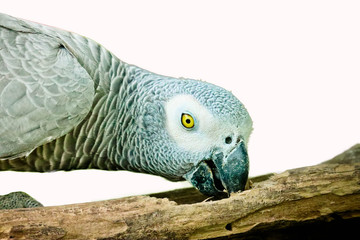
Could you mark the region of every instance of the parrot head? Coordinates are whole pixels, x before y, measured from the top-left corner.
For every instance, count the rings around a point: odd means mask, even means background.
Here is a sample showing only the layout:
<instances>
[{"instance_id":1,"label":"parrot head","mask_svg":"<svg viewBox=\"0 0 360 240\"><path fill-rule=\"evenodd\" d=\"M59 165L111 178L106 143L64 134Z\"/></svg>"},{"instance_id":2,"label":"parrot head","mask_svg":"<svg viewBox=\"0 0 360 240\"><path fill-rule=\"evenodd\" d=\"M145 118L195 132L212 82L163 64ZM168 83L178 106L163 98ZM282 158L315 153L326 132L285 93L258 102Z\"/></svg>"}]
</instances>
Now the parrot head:
<instances>
[{"instance_id":1,"label":"parrot head","mask_svg":"<svg viewBox=\"0 0 360 240\"><path fill-rule=\"evenodd\" d=\"M166 130L176 144L183 151L189 152L198 157L193 160L193 167L182 176L187 180L203 194L211 196L220 196L243 190L247 182L249 165L247 150L247 143L252 127L251 119L242 104L233 96L224 91L225 95L219 95L213 100L214 95L209 98L197 99L192 95L181 94L174 97L167 102L165 107L166 117Z\"/></svg>"},{"instance_id":2,"label":"parrot head","mask_svg":"<svg viewBox=\"0 0 360 240\"><path fill-rule=\"evenodd\" d=\"M137 116L138 126L137 132L139 136L138 152L140 153L136 164L141 171L161 176L174 181L185 179L205 195L221 197L230 195L230 193L244 190L248 178L249 164L247 149L248 140L252 130L252 121L243 104L230 92L220 87L206 82L188 79L181 79L166 77L150 73L140 78L145 79L138 88L144 91L138 94L142 100L137 112L142 113Z\"/></svg>"}]
</instances>

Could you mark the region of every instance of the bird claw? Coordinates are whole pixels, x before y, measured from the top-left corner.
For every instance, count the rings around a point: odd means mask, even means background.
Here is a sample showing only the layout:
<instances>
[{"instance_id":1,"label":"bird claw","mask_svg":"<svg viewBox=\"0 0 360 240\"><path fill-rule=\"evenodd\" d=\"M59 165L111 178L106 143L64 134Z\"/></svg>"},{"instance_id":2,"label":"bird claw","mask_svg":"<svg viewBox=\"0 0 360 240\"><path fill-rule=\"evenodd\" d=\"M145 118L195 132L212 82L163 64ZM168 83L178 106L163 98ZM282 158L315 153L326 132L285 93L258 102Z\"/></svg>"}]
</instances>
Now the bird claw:
<instances>
[{"instance_id":1,"label":"bird claw","mask_svg":"<svg viewBox=\"0 0 360 240\"><path fill-rule=\"evenodd\" d=\"M42 207L43 205L27 194L23 192L13 192L6 195L0 196L0 210L3 209L10 209L23 208L27 208Z\"/></svg>"}]
</instances>

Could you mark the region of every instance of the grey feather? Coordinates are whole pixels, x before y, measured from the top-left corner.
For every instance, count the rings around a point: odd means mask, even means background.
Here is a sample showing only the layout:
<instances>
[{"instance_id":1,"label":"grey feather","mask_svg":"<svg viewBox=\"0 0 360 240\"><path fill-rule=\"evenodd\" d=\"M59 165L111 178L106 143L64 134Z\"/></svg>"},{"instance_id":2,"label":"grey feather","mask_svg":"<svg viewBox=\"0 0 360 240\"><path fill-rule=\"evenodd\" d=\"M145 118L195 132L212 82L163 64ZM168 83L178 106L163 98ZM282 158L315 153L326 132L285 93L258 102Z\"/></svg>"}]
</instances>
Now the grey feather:
<instances>
[{"instance_id":1,"label":"grey feather","mask_svg":"<svg viewBox=\"0 0 360 240\"><path fill-rule=\"evenodd\" d=\"M0 158L15 158L29 153L37 147L53 140L67 133L83 120L91 108L94 96L94 82L86 71L77 60L64 46L60 39L42 34L36 29L31 28L7 16L0 15L0 121Z\"/></svg>"},{"instance_id":2,"label":"grey feather","mask_svg":"<svg viewBox=\"0 0 360 240\"><path fill-rule=\"evenodd\" d=\"M0 13L0 159L0 170L35 171L67 170L91 168L114 170L122 169L159 175L172 180L182 180L187 173L201 162L209 158L212 154L208 150L192 152L182 149L167 132L165 104L175 96L183 94L191 95L216 117L228 125L240 129L238 140L227 147L231 150L241 139L247 142L252 129L252 121L242 103L228 91L209 83L188 79L180 79L162 76L123 62L96 42L76 34L14 18ZM220 146L211 150L219 150Z\"/></svg>"}]
</instances>

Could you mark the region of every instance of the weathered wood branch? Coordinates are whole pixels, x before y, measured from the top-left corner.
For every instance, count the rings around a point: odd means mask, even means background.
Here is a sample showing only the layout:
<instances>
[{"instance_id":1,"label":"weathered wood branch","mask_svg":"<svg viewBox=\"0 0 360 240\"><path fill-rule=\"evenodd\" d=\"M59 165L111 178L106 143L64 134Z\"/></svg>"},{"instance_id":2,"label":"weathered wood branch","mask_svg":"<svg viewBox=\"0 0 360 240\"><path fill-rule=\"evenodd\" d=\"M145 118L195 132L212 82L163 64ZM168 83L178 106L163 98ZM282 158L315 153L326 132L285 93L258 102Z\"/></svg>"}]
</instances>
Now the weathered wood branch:
<instances>
[{"instance_id":1,"label":"weathered wood branch","mask_svg":"<svg viewBox=\"0 0 360 240\"><path fill-rule=\"evenodd\" d=\"M360 225L360 145L357 145L332 160L319 165L289 170L279 174L275 174L253 179L254 183L251 189L241 193L233 194L230 198L216 201L203 201L205 198L192 189L187 189L147 196L138 196L106 201L63 206L28 209L6 210L0 211L0 239L159 239L206 239L224 237L231 239L304 239L316 239L328 236L346 236L354 236L358 231L356 227Z\"/></svg>"}]
</instances>

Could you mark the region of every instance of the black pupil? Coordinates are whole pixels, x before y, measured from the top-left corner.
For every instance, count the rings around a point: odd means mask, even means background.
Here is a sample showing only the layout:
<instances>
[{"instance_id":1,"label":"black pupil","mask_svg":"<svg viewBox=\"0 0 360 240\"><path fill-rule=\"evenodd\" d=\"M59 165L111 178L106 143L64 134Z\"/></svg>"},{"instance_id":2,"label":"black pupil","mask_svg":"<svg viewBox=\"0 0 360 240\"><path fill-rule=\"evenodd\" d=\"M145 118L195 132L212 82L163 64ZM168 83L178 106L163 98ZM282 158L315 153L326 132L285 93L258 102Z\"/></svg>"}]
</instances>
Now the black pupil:
<instances>
[{"instance_id":1,"label":"black pupil","mask_svg":"<svg viewBox=\"0 0 360 240\"><path fill-rule=\"evenodd\" d=\"M230 144L232 142L232 138L230 137L226 137L225 139L225 143L228 144Z\"/></svg>"},{"instance_id":2,"label":"black pupil","mask_svg":"<svg viewBox=\"0 0 360 240\"><path fill-rule=\"evenodd\" d=\"M190 125L191 121L190 119L186 119L185 121L188 125L189 123Z\"/></svg>"}]
</instances>

